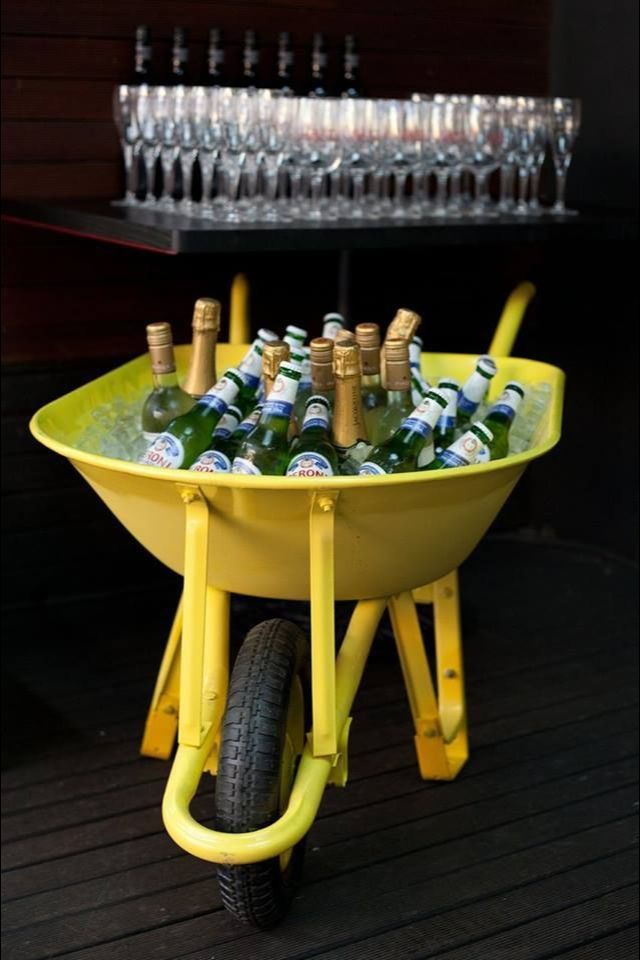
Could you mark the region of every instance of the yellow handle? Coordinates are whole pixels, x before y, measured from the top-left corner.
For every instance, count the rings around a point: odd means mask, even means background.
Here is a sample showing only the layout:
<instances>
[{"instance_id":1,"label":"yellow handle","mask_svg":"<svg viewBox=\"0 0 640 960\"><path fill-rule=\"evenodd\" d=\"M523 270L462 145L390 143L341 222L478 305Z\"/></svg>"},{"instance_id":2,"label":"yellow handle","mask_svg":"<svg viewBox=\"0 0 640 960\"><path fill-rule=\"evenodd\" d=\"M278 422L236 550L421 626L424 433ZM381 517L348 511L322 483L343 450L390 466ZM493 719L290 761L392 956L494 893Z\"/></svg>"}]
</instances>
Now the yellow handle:
<instances>
[{"instance_id":1,"label":"yellow handle","mask_svg":"<svg viewBox=\"0 0 640 960\"><path fill-rule=\"evenodd\" d=\"M488 353L492 356L509 356L519 331L526 308L536 292L535 286L527 281L518 285L512 292L506 302L489 348Z\"/></svg>"},{"instance_id":2,"label":"yellow handle","mask_svg":"<svg viewBox=\"0 0 640 960\"><path fill-rule=\"evenodd\" d=\"M245 344L249 342L250 336L249 309L249 285L245 274L237 274L232 281L230 304L229 344Z\"/></svg>"}]
</instances>

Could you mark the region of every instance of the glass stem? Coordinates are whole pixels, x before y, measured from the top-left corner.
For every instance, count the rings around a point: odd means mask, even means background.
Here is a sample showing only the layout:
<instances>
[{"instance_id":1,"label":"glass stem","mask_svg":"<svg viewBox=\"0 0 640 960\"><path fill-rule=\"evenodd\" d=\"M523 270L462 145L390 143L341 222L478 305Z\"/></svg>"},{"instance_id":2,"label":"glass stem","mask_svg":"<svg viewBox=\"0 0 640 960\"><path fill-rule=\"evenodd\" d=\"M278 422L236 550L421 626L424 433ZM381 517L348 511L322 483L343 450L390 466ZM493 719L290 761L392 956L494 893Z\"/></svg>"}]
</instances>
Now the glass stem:
<instances>
[{"instance_id":1,"label":"glass stem","mask_svg":"<svg viewBox=\"0 0 640 960\"><path fill-rule=\"evenodd\" d=\"M537 165L532 166L530 173L530 197L529 206L534 209L538 209L539 204L540 166L536 164Z\"/></svg>"},{"instance_id":2,"label":"glass stem","mask_svg":"<svg viewBox=\"0 0 640 960\"><path fill-rule=\"evenodd\" d=\"M211 199L213 182L214 166L213 154L201 154L200 163L202 178L202 204L206 207L211 207Z\"/></svg>"},{"instance_id":3,"label":"glass stem","mask_svg":"<svg viewBox=\"0 0 640 960\"><path fill-rule=\"evenodd\" d=\"M476 186L476 197L474 209L476 213L481 214L485 212L488 196L488 175L486 171L482 170L478 170L475 174Z\"/></svg>"},{"instance_id":4,"label":"glass stem","mask_svg":"<svg viewBox=\"0 0 640 960\"><path fill-rule=\"evenodd\" d=\"M320 213L320 203L322 192L324 176L323 175L313 174L311 177L311 213L317 215Z\"/></svg>"},{"instance_id":5,"label":"glass stem","mask_svg":"<svg viewBox=\"0 0 640 960\"><path fill-rule=\"evenodd\" d=\"M566 173L564 166L556 166L556 197L554 207L555 212L564 212L565 208Z\"/></svg>"},{"instance_id":6,"label":"glass stem","mask_svg":"<svg viewBox=\"0 0 640 960\"><path fill-rule=\"evenodd\" d=\"M182 203L189 204L192 198L192 184L193 170L195 159L195 154L188 152L181 157L182 179L182 188L183 194L182 199Z\"/></svg>"},{"instance_id":7,"label":"glass stem","mask_svg":"<svg viewBox=\"0 0 640 960\"><path fill-rule=\"evenodd\" d=\"M153 151L148 149L143 152L143 158L145 170L146 188L145 202L151 202L155 201L155 172L156 156Z\"/></svg>"},{"instance_id":8,"label":"glass stem","mask_svg":"<svg viewBox=\"0 0 640 960\"><path fill-rule=\"evenodd\" d=\"M125 143L123 146L123 157L125 173L125 199L127 203L131 203L135 201L136 185L136 178L134 178L134 172L135 168L134 161L134 149L132 144Z\"/></svg>"},{"instance_id":9,"label":"glass stem","mask_svg":"<svg viewBox=\"0 0 640 960\"><path fill-rule=\"evenodd\" d=\"M404 198L407 175L403 170L402 172L396 172L395 176L394 195L394 204L399 207L403 202Z\"/></svg>"},{"instance_id":10,"label":"glass stem","mask_svg":"<svg viewBox=\"0 0 640 960\"><path fill-rule=\"evenodd\" d=\"M526 200L529 176L529 172L527 167L519 167L518 172L518 202L517 207L519 212L527 212L528 209Z\"/></svg>"},{"instance_id":11,"label":"glass stem","mask_svg":"<svg viewBox=\"0 0 640 960\"><path fill-rule=\"evenodd\" d=\"M510 163L501 165L500 174L500 206L508 209L513 199L515 167Z\"/></svg>"},{"instance_id":12,"label":"glass stem","mask_svg":"<svg viewBox=\"0 0 640 960\"><path fill-rule=\"evenodd\" d=\"M364 192L364 176L359 173L354 175L353 176L353 201L354 205L358 210L361 206Z\"/></svg>"},{"instance_id":13,"label":"glass stem","mask_svg":"<svg viewBox=\"0 0 640 960\"><path fill-rule=\"evenodd\" d=\"M442 215L446 213L447 199L447 187L449 174L447 170L439 169L436 172L436 180L437 184L436 195L436 213Z\"/></svg>"}]
</instances>

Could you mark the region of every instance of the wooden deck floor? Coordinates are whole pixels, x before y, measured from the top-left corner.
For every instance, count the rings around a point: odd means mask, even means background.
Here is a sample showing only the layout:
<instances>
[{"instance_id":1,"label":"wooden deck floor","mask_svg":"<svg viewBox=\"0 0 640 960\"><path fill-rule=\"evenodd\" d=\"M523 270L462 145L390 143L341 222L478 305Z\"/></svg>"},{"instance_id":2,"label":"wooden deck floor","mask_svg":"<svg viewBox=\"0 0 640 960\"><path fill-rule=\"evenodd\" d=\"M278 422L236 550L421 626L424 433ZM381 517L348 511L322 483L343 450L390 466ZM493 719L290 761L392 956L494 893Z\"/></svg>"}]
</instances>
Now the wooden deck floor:
<instances>
[{"instance_id":1,"label":"wooden deck floor","mask_svg":"<svg viewBox=\"0 0 640 960\"><path fill-rule=\"evenodd\" d=\"M180 852L163 830L159 809L169 764L140 758L136 751L174 597L124 594L119 598L97 598L78 610L48 610L32 648L8 637L24 637L24 613L5 624L5 755L3 779L3 957L7 960L42 960L59 956L76 960L398 960L445 957L449 960L628 960L637 954L637 692L635 606L636 571L623 562L577 547L488 540L462 571L463 609L472 755L460 778L449 784L424 783L418 778L405 693L385 622L354 709L350 782L345 790L328 790L309 839L304 883L289 919L273 932L259 933L240 926L221 907L212 867ZM238 636L254 621L285 612L280 604L234 600L234 630ZM214 782L207 777L195 803L195 813L211 824ZM306 607L290 603L286 615L305 623ZM428 608L421 614L428 637Z\"/></svg>"}]
</instances>

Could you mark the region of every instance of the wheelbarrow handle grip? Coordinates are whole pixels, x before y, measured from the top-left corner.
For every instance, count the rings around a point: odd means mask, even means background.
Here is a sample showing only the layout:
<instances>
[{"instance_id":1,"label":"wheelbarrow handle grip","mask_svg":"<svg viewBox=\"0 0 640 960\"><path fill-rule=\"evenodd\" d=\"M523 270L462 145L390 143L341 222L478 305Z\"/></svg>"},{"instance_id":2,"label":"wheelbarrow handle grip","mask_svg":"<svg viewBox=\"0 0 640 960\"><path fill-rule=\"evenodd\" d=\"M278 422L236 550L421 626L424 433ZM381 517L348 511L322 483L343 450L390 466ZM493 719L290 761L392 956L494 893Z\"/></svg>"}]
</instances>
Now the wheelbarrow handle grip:
<instances>
[{"instance_id":1,"label":"wheelbarrow handle grip","mask_svg":"<svg viewBox=\"0 0 640 960\"><path fill-rule=\"evenodd\" d=\"M521 325L524 314L530 301L536 293L536 288L532 283L525 281L517 286L507 299L488 351L490 356L504 357L510 355Z\"/></svg>"}]
</instances>

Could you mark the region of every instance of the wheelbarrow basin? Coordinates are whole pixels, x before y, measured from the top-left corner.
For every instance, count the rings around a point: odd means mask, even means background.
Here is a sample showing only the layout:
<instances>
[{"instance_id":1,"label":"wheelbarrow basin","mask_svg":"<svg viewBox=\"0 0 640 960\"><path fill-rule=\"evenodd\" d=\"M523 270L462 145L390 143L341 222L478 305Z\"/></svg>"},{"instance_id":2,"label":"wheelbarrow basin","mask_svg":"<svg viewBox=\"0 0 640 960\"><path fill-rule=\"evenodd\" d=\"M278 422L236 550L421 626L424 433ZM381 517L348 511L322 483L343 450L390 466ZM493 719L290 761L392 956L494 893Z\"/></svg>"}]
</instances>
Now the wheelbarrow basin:
<instances>
[{"instance_id":1,"label":"wheelbarrow basin","mask_svg":"<svg viewBox=\"0 0 640 960\"><path fill-rule=\"evenodd\" d=\"M312 498L332 490L338 493L335 515L335 599L355 600L392 595L433 582L459 566L480 541L530 461L549 451L560 439L565 374L556 367L541 362L510 357L496 358L499 371L492 386L492 396L499 394L507 380L550 383L552 396L533 449L500 461L461 469L374 477L343 477L311 479L194 473L182 470L162 470L86 452L75 446L96 408L122 395L142 392L149 383L148 357L144 355L42 407L33 417L29 428L38 441L68 459L133 536L165 565L181 575L184 570L185 518L184 487L196 487L209 503L208 583L228 592L271 598L305 600L309 598L309 521ZM463 381L473 369L475 356L456 354L423 354L422 370L431 380L447 374ZM247 346L218 344L218 369L238 363ZM189 346L176 348L179 372L187 369ZM87 545L87 558L94 547Z\"/></svg>"}]
</instances>

